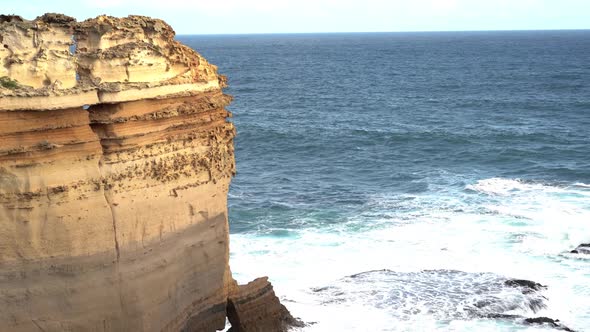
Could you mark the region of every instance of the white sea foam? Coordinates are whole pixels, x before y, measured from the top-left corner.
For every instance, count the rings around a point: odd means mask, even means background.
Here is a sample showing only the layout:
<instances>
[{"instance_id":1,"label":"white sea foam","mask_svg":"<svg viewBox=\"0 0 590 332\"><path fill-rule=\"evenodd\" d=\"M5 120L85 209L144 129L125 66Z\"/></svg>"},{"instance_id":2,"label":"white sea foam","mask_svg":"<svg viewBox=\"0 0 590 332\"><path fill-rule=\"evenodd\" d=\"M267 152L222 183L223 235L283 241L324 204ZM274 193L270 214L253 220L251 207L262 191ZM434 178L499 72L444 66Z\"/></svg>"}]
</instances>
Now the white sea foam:
<instances>
[{"instance_id":1,"label":"white sea foam","mask_svg":"<svg viewBox=\"0 0 590 332\"><path fill-rule=\"evenodd\" d=\"M378 195L369 200L366 211L349 217L339 224L288 230L288 236L275 237L259 233L231 234L231 265L238 282L248 282L262 273L268 274L277 292L292 312L307 322L317 322L303 331L405 331L409 330L440 331L510 331L524 327L501 321L452 319L443 324L424 309L402 321L399 311L376 305L374 298L351 292L352 296L344 302L326 303L326 296L312 292L312 288L334 285L343 277L365 271L387 269L401 273L438 269L450 269L472 273L489 272L510 278L524 278L548 285L546 309L536 315L559 319L576 330L590 325L590 311L587 306L590 295L590 279L587 274L588 261L567 252L582 242L590 242L588 224L590 220L590 191L582 187L553 186L510 179L495 178L477 181L467 187L470 191L443 192L438 195L408 196ZM309 219L305 225L314 225Z\"/></svg>"},{"instance_id":2,"label":"white sea foam","mask_svg":"<svg viewBox=\"0 0 590 332\"><path fill-rule=\"evenodd\" d=\"M536 191L557 192L564 192L562 188L547 185L539 183L528 183L519 179L489 178L491 179L478 180L475 184L467 185L466 188L478 192L496 195L503 195L503 196Z\"/></svg>"},{"instance_id":3,"label":"white sea foam","mask_svg":"<svg viewBox=\"0 0 590 332\"><path fill-rule=\"evenodd\" d=\"M590 240L590 235L587 230L590 217L590 191L584 189L580 190L573 188L549 186L542 184L534 184L522 183L516 180L502 179L490 179L488 180L478 181L476 187L486 189L491 187L485 184L493 183L502 185L491 185L495 190L499 187L506 188L495 191L504 193L505 198L485 203L487 209L497 214L499 218L506 218L509 223L521 224L511 228L516 232L520 226L528 235L522 245L529 251L536 254L557 254L584 242ZM490 191L482 190L487 193Z\"/></svg>"}]
</instances>

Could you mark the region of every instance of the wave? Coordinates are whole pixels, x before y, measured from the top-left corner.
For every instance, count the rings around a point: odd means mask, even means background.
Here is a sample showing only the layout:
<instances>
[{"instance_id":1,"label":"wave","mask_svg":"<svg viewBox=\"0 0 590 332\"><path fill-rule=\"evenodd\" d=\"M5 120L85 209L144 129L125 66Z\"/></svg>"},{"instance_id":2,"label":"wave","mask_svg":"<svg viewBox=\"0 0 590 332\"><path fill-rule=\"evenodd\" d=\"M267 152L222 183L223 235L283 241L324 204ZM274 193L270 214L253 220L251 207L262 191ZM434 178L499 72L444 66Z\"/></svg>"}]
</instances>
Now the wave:
<instances>
[{"instance_id":1,"label":"wave","mask_svg":"<svg viewBox=\"0 0 590 332\"><path fill-rule=\"evenodd\" d=\"M539 314L569 322L590 322L583 304L590 295L587 271L588 260L568 252L581 243L590 242L587 225L590 218L590 190L585 186L504 178L490 178L475 180L444 173L445 181L438 183L430 180L428 192L412 194L386 193L367 194L365 203L348 211L331 211L324 213L309 213L297 207L287 215L261 216L258 220L258 231L232 235L231 265L237 279L243 282L253 279L261 271L267 272L280 296L289 301L289 310L306 321L319 323L306 327L305 331L334 331L451 330L450 325L440 326L441 322L448 321L459 330L498 330L498 322L470 318L468 311L455 310L454 305L467 298L474 301L467 303L480 305L478 297L463 292L471 286L484 289L479 280L493 280L494 285L505 276L530 279L549 285L547 307ZM524 297L503 288L493 288L500 293L487 294L497 302L488 308L513 308L511 314L531 316ZM373 274L369 283L358 284L343 277L357 272L384 268L397 272ZM305 220L296 227L287 227L279 218ZM265 218L272 218L274 227L271 232L260 225L267 222ZM435 269L441 271L466 271L461 273L447 272L431 273L423 271ZM332 287L324 292L312 292L319 287ZM333 221L327 224L326 217L334 213ZM426 298L431 298L431 306L423 304ZM379 284L379 278L393 282ZM514 326L510 325L499 330L507 330ZM439 281L428 284L431 278ZM422 311L413 315L416 308ZM281 227L289 232L280 232Z\"/></svg>"},{"instance_id":2,"label":"wave","mask_svg":"<svg viewBox=\"0 0 590 332\"><path fill-rule=\"evenodd\" d=\"M486 194L506 196L518 193L534 191L557 192L563 191L563 188L556 186L547 185L542 183L536 183L519 179L491 178L487 179L479 180L474 184L466 185L466 189Z\"/></svg>"},{"instance_id":3,"label":"wave","mask_svg":"<svg viewBox=\"0 0 590 332\"><path fill-rule=\"evenodd\" d=\"M475 184L467 185L466 189L482 194L476 199L476 203L486 211L494 215L491 219L500 227L510 234L524 234L517 243L515 249L534 255L547 256L561 255L574 248L579 244L590 240L590 236L587 231L587 222L590 218L590 190L584 186L559 183L553 184L543 182L527 181L519 179L491 178L477 181Z\"/></svg>"}]
</instances>

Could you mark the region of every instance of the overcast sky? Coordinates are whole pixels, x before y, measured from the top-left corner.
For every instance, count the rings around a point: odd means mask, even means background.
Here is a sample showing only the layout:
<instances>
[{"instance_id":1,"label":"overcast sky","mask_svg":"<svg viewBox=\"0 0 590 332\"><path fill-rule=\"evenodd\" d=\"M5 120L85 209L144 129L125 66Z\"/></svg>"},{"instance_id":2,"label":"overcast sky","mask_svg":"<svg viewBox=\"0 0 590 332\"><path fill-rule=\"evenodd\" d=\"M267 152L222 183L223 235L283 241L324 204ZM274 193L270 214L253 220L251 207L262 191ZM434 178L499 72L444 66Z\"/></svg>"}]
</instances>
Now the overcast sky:
<instances>
[{"instance_id":1,"label":"overcast sky","mask_svg":"<svg viewBox=\"0 0 590 332\"><path fill-rule=\"evenodd\" d=\"M32 19L46 12L61 12L81 20L103 14L118 16L136 14L162 18L172 25L178 34L268 33L303 32L344 32L485 30L558 29L590 29L590 0L379 0L195 0L189 1L177 0L0 0L0 14L18 14L28 19Z\"/></svg>"}]
</instances>

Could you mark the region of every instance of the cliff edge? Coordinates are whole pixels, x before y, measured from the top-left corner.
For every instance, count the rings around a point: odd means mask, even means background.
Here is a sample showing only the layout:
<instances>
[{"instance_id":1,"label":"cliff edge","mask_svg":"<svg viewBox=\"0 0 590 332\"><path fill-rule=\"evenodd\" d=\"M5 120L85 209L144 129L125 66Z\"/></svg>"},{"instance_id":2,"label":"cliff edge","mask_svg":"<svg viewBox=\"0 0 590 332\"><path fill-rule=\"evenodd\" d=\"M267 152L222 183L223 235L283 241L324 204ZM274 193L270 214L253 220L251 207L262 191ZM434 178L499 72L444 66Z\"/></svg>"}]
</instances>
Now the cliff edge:
<instances>
[{"instance_id":1,"label":"cliff edge","mask_svg":"<svg viewBox=\"0 0 590 332\"><path fill-rule=\"evenodd\" d=\"M60 14L46 14L30 21L14 16L0 15L0 309L0 325L8 331L212 331L224 328L228 312L235 331L254 331L285 330L292 318L279 302L266 279L258 279L247 286L237 286L229 267L229 235L227 209L227 195L230 181L235 172L233 140L235 133L234 125L226 119L232 115L225 109L232 99L221 91L226 81L216 68L192 49L175 41L173 28L161 20L138 16L123 18L101 16L81 22Z\"/></svg>"}]
</instances>

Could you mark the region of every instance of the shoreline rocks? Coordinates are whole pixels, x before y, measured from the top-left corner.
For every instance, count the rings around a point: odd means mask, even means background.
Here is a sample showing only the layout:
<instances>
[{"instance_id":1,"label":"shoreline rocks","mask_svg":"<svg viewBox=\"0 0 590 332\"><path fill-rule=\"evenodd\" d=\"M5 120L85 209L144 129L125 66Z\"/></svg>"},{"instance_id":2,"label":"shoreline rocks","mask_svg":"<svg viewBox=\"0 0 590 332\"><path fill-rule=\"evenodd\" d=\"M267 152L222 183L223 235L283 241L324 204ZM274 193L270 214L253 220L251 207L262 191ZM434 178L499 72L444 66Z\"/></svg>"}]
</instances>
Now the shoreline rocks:
<instances>
[{"instance_id":1,"label":"shoreline rocks","mask_svg":"<svg viewBox=\"0 0 590 332\"><path fill-rule=\"evenodd\" d=\"M388 310L396 319L410 321L425 314L434 319L440 321L489 319L494 320L507 320L520 325L544 325L564 331L574 331L556 319L534 316L546 307L547 297L543 294L548 287L534 281L522 279L508 279L503 276L492 273L468 272L453 270L425 270L414 272L399 272L385 269L357 273L337 280L330 284L310 289L310 294L317 296L327 305L337 305L362 299L363 305L370 304L381 310Z\"/></svg>"},{"instance_id":2,"label":"shoreline rocks","mask_svg":"<svg viewBox=\"0 0 590 332\"><path fill-rule=\"evenodd\" d=\"M581 244L577 247L574 249L570 251L570 253L577 254L583 254L590 255L590 243L585 243Z\"/></svg>"},{"instance_id":3,"label":"shoreline rocks","mask_svg":"<svg viewBox=\"0 0 590 332\"><path fill-rule=\"evenodd\" d=\"M287 331L292 327L302 327L305 325L299 320L294 318L276 296L271 285L268 281L268 277L259 278L245 285L240 286L230 295L228 303L228 318L232 326L228 331L235 332L258 332L273 331L280 332Z\"/></svg>"}]
</instances>

